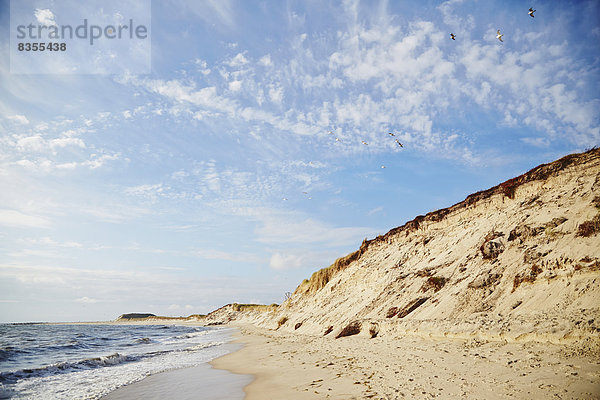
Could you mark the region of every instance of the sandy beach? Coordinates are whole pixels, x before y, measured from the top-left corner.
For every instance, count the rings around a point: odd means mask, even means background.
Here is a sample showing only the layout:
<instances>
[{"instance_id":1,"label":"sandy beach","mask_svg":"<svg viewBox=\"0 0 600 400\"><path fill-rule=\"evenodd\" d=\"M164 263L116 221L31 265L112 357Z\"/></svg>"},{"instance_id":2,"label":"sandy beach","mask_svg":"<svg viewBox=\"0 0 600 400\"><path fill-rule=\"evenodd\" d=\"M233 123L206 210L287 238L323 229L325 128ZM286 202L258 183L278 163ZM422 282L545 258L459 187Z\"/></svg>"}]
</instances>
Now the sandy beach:
<instances>
[{"instance_id":1,"label":"sandy beach","mask_svg":"<svg viewBox=\"0 0 600 400\"><path fill-rule=\"evenodd\" d=\"M600 397L600 361L589 354L582 354L573 347L546 343L512 343L449 339L427 339L419 337L387 338L346 337L338 339L273 331L244 325L236 336L236 341L244 344L243 349L210 362L215 367L241 374L252 374L256 379L245 388L246 400L285 399L396 399L458 398L489 399L523 398L536 399L591 399Z\"/></svg>"}]
</instances>

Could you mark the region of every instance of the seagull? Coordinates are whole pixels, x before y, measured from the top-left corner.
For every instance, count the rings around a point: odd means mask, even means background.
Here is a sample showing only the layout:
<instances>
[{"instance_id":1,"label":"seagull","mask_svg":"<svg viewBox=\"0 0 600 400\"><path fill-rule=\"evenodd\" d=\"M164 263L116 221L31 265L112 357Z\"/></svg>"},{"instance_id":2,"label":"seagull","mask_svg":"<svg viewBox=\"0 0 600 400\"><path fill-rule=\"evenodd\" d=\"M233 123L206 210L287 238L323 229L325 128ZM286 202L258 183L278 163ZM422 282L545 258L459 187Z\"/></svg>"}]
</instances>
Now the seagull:
<instances>
[{"instance_id":1,"label":"seagull","mask_svg":"<svg viewBox=\"0 0 600 400\"><path fill-rule=\"evenodd\" d=\"M388 132L389 135L393 137L395 136L395 134L391 132Z\"/></svg>"},{"instance_id":2,"label":"seagull","mask_svg":"<svg viewBox=\"0 0 600 400\"><path fill-rule=\"evenodd\" d=\"M368 145L368 143L364 141L361 141L362 144L367 145Z\"/></svg>"},{"instance_id":3,"label":"seagull","mask_svg":"<svg viewBox=\"0 0 600 400\"><path fill-rule=\"evenodd\" d=\"M329 129L328 134L333 135L333 132L330 130Z\"/></svg>"},{"instance_id":4,"label":"seagull","mask_svg":"<svg viewBox=\"0 0 600 400\"><path fill-rule=\"evenodd\" d=\"M534 12L536 12L536 10L534 10L531 8L529 8L529 10L528 14L533 18L534 18Z\"/></svg>"},{"instance_id":5,"label":"seagull","mask_svg":"<svg viewBox=\"0 0 600 400\"><path fill-rule=\"evenodd\" d=\"M384 165L382 165L381 168L384 169L387 167Z\"/></svg>"},{"instance_id":6,"label":"seagull","mask_svg":"<svg viewBox=\"0 0 600 400\"><path fill-rule=\"evenodd\" d=\"M398 141L400 140L396 139L395 142L401 147L403 147L402 143Z\"/></svg>"},{"instance_id":7,"label":"seagull","mask_svg":"<svg viewBox=\"0 0 600 400\"><path fill-rule=\"evenodd\" d=\"M503 34L501 34L499 29L498 28L496 37L499 41L503 42L502 38Z\"/></svg>"},{"instance_id":8,"label":"seagull","mask_svg":"<svg viewBox=\"0 0 600 400\"><path fill-rule=\"evenodd\" d=\"M288 199L284 197L285 198L282 198L283 201L287 201Z\"/></svg>"},{"instance_id":9,"label":"seagull","mask_svg":"<svg viewBox=\"0 0 600 400\"><path fill-rule=\"evenodd\" d=\"M455 40L456 37L455 34L451 33L450 36L452 40Z\"/></svg>"},{"instance_id":10,"label":"seagull","mask_svg":"<svg viewBox=\"0 0 600 400\"><path fill-rule=\"evenodd\" d=\"M337 142L341 142L341 140L340 139L336 137L335 140Z\"/></svg>"}]
</instances>

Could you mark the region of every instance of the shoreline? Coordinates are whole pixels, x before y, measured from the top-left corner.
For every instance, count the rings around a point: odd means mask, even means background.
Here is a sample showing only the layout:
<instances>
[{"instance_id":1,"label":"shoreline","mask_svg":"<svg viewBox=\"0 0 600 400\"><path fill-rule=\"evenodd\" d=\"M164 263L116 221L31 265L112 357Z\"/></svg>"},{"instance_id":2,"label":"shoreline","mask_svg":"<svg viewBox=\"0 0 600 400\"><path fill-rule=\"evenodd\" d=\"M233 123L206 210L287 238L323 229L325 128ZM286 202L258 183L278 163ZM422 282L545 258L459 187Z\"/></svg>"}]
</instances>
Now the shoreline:
<instances>
[{"instance_id":1,"label":"shoreline","mask_svg":"<svg viewBox=\"0 0 600 400\"><path fill-rule=\"evenodd\" d=\"M140 381L119 388L102 397L101 400L125 400L138 399L161 400L175 397L179 400L198 400L198 394L202 393L202 398L208 400L244 400L243 388L250 381L251 377L213 368L208 362L198 366L167 371L151 375Z\"/></svg>"},{"instance_id":2,"label":"shoreline","mask_svg":"<svg viewBox=\"0 0 600 400\"><path fill-rule=\"evenodd\" d=\"M491 342L474 339L425 338L416 336L367 338L355 336L336 339L269 330L247 325L238 325L239 332L235 336L235 343L243 343L243 348L213 360L209 363L215 368L239 374L252 375L255 379L244 388L245 400L291 399L296 400L321 398L334 400L403 398L418 399L439 397L446 398L480 398L497 399L510 398L593 398L600 393L600 363L591 355L580 355L573 346L534 342L520 343Z\"/></svg>"},{"instance_id":3,"label":"shoreline","mask_svg":"<svg viewBox=\"0 0 600 400\"><path fill-rule=\"evenodd\" d=\"M204 400L243 400L245 396L243 388L251 382L253 377L220 369L213 368L210 360L196 366L174 369L152 374L138 381L120 387L102 396L100 400L125 400L138 399L161 400L175 397L179 400L197 400L200 392ZM228 354L238 351L243 345L229 341L222 345ZM94 323L94 325L159 325L151 322L146 324L128 323L107 324L103 323ZM228 334L232 338L238 333L237 328L228 325L227 329L234 331Z\"/></svg>"}]
</instances>

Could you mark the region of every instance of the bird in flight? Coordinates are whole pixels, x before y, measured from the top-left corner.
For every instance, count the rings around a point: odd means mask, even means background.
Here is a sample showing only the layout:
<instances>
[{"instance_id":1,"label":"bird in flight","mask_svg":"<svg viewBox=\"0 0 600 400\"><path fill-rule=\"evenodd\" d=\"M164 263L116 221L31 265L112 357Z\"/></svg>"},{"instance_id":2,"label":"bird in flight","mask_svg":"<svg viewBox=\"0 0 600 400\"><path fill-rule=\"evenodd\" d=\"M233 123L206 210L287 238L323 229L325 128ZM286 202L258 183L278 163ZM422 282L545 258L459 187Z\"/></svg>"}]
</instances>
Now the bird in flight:
<instances>
[{"instance_id":1,"label":"bird in flight","mask_svg":"<svg viewBox=\"0 0 600 400\"><path fill-rule=\"evenodd\" d=\"M387 167L384 165L382 165L381 168L384 169Z\"/></svg>"},{"instance_id":2,"label":"bird in flight","mask_svg":"<svg viewBox=\"0 0 600 400\"><path fill-rule=\"evenodd\" d=\"M393 137L395 136L395 134L391 132L388 132L389 135Z\"/></svg>"},{"instance_id":3,"label":"bird in flight","mask_svg":"<svg viewBox=\"0 0 600 400\"><path fill-rule=\"evenodd\" d=\"M368 145L368 143L364 141L361 141L362 144L367 145Z\"/></svg>"},{"instance_id":4,"label":"bird in flight","mask_svg":"<svg viewBox=\"0 0 600 400\"><path fill-rule=\"evenodd\" d=\"M499 29L498 28L496 38L501 42L503 42L502 37L503 36L505 35L501 34Z\"/></svg>"},{"instance_id":5,"label":"bird in flight","mask_svg":"<svg viewBox=\"0 0 600 400\"><path fill-rule=\"evenodd\" d=\"M337 142L341 142L341 140L340 139L336 137L335 140Z\"/></svg>"},{"instance_id":6,"label":"bird in flight","mask_svg":"<svg viewBox=\"0 0 600 400\"><path fill-rule=\"evenodd\" d=\"M394 141L401 147L403 147L402 143L397 139Z\"/></svg>"},{"instance_id":7,"label":"bird in flight","mask_svg":"<svg viewBox=\"0 0 600 400\"><path fill-rule=\"evenodd\" d=\"M529 10L528 14L533 18L534 18L534 12L537 11L532 9L532 8L529 8Z\"/></svg>"},{"instance_id":8,"label":"bird in flight","mask_svg":"<svg viewBox=\"0 0 600 400\"><path fill-rule=\"evenodd\" d=\"M456 37L454 33L451 33L450 36L452 40L455 40Z\"/></svg>"}]
</instances>

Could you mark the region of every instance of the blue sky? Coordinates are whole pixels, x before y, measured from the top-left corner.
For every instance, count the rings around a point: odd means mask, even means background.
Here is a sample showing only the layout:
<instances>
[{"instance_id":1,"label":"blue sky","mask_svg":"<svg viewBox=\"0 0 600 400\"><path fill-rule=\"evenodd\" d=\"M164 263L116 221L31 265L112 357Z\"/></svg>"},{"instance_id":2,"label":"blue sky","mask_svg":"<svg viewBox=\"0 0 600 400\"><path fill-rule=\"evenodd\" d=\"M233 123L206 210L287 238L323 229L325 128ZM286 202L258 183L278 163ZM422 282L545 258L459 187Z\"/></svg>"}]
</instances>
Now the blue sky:
<instances>
[{"instance_id":1,"label":"blue sky","mask_svg":"<svg viewBox=\"0 0 600 400\"><path fill-rule=\"evenodd\" d=\"M152 1L151 74L16 74L9 71L9 1L3 0L0 5L0 106L0 321L66 321L111 319L127 311L179 316L207 312L229 302L279 303L305 277L357 248L365 237L371 238L424 213L455 204L474 191L486 189L538 165L600 144L599 104L600 6L597 1L446 1L405 2L349 1ZM59 23L59 1L24 1L32 9L49 9ZM95 12L94 2L86 2L90 16ZM497 28L504 34L502 43L496 39ZM530 6L537 10L533 19L527 13Z\"/></svg>"}]
</instances>

